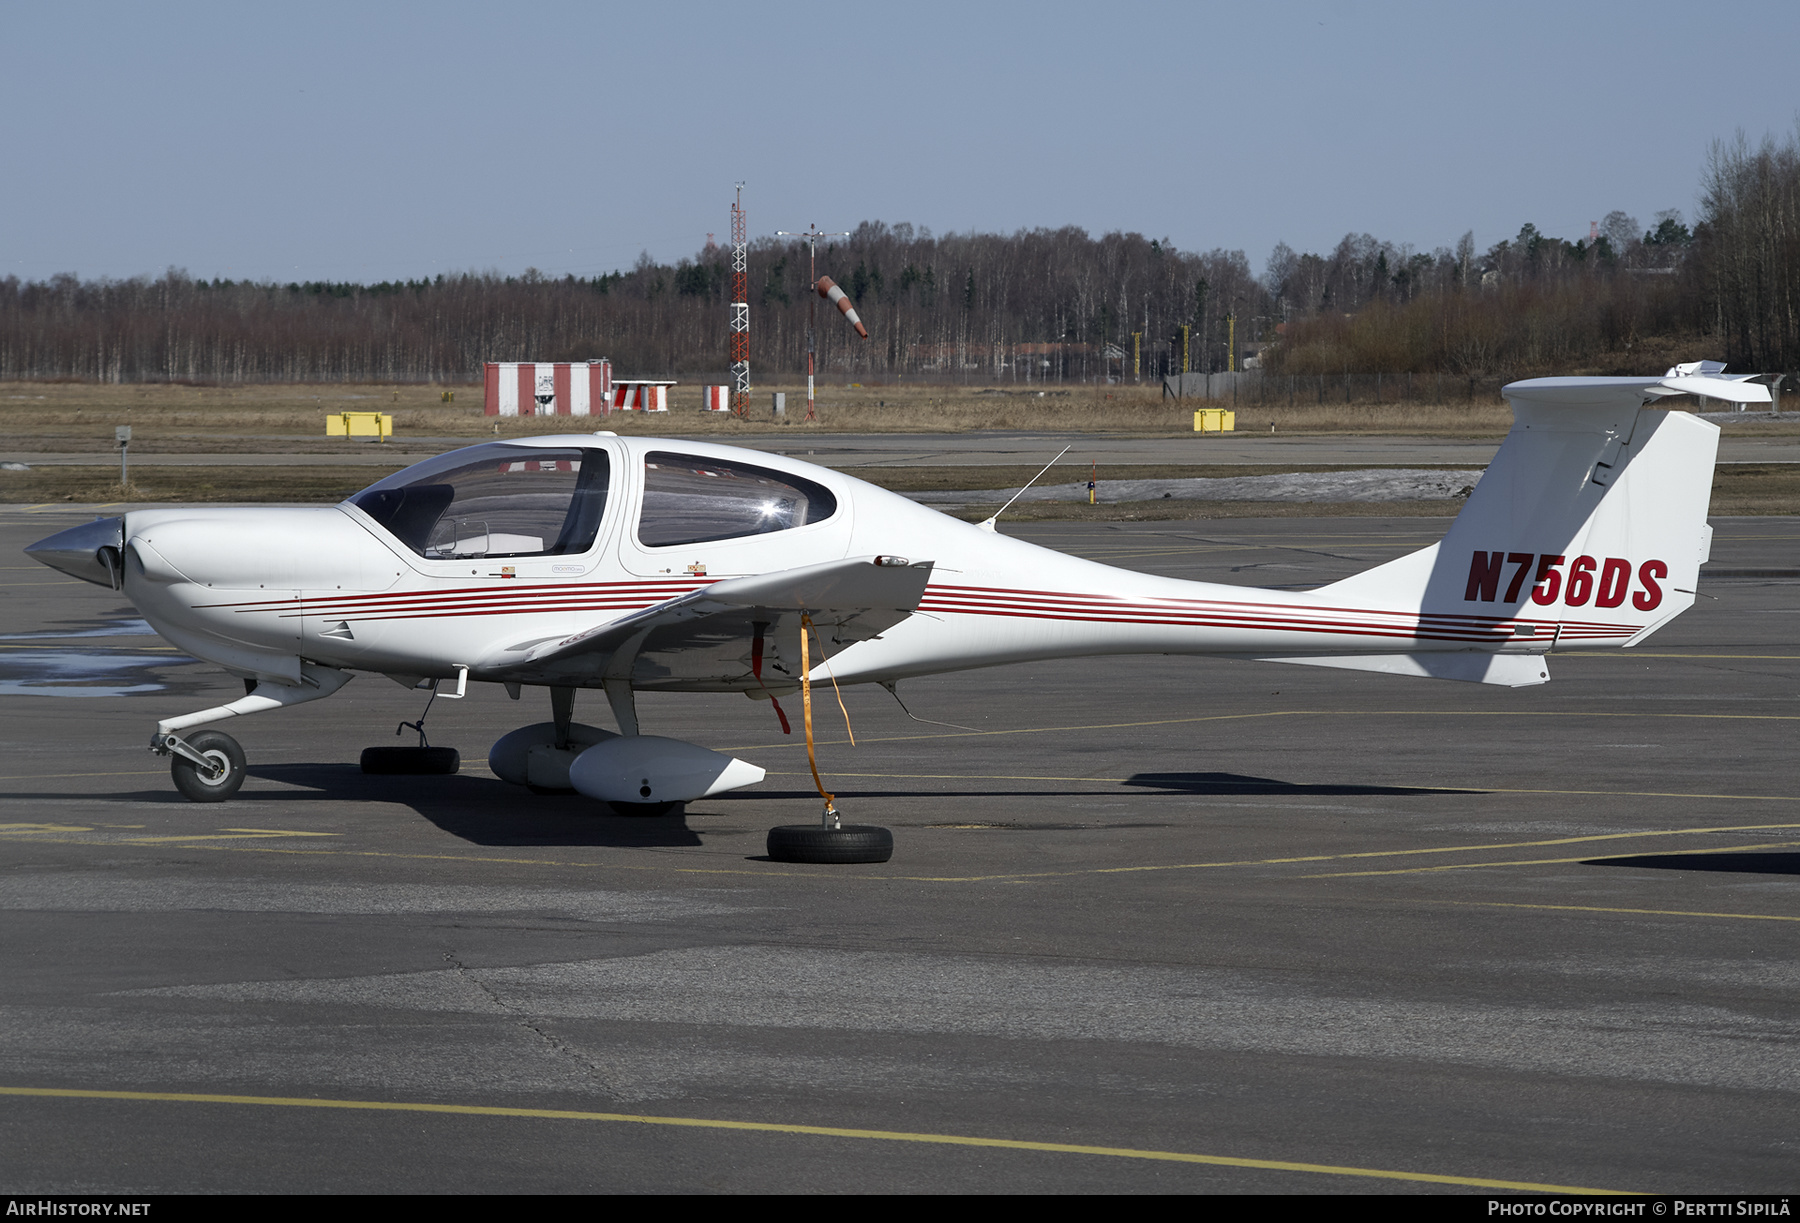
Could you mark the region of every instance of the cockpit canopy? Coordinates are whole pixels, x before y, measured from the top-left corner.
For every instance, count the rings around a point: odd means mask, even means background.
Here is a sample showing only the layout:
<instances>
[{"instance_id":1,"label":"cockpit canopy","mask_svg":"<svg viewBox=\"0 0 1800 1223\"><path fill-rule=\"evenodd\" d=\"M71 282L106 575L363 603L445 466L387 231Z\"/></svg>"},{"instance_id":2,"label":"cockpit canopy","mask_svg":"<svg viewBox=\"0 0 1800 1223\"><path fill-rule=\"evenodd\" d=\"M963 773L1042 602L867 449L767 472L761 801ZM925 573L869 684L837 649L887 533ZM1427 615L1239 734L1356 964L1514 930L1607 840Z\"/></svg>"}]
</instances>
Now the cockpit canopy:
<instances>
[{"instance_id":1,"label":"cockpit canopy","mask_svg":"<svg viewBox=\"0 0 1800 1223\"><path fill-rule=\"evenodd\" d=\"M606 506L611 476L607 451L595 447L548 448L495 442L464 449L418 463L369 487L349 500L421 557L440 560L582 554L593 547ZM655 451L644 455L644 491L636 534L641 547L672 547L780 532L825 521L839 511L832 491L812 480L758 466L669 451Z\"/></svg>"},{"instance_id":2,"label":"cockpit canopy","mask_svg":"<svg viewBox=\"0 0 1800 1223\"><path fill-rule=\"evenodd\" d=\"M823 521L838 511L834 494L814 481L756 466L660 450L646 455L643 507L637 532L639 543L646 547L674 546L738 538L783 531Z\"/></svg>"},{"instance_id":3,"label":"cockpit canopy","mask_svg":"<svg viewBox=\"0 0 1800 1223\"><path fill-rule=\"evenodd\" d=\"M419 555L428 559L585 554L594 543L606 504L610 473L607 453L601 449L524 447L491 442L421 462L373 485L349 500Z\"/></svg>"}]
</instances>

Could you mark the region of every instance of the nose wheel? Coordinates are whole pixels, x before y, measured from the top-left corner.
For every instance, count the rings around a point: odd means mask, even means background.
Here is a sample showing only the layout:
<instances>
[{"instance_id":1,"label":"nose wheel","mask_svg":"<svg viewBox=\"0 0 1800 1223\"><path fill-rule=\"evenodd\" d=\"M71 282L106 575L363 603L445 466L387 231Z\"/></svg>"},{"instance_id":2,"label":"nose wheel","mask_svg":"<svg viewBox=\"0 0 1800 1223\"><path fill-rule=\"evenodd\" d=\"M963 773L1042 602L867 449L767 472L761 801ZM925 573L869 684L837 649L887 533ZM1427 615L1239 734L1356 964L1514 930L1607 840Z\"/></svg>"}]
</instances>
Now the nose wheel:
<instances>
[{"instance_id":1,"label":"nose wheel","mask_svg":"<svg viewBox=\"0 0 1800 1223\"><path fill-rule=\"evenodd\" d=\"M184 754L171 754L171 772L175 786L188 799L198 802L216 802L228 799L241 787L246 773L246 758L240 745L230 736L218 731L201 731L186 738L185 745L203 760L195 760Z\"/></svg>"}]
</instances>

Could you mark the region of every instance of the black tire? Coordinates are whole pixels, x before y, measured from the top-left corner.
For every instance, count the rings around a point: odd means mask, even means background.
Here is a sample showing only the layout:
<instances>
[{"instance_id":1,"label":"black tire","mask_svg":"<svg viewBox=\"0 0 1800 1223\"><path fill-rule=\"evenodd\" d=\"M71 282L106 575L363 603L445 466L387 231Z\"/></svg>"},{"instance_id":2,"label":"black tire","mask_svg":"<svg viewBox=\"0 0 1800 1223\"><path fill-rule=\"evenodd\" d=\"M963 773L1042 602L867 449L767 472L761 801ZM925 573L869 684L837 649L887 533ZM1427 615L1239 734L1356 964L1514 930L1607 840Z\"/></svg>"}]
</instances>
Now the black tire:
<instances>
[{"instance_id":1,"label":"black tire","mask_svg":"<svg viewBox=\"0 0 1800 1223\"><path fill-rule=\"evenodd\" d=\"M384 746L365 748L361 755L361 771L366 774L387 775L454 775L460 770L460 757L457 749L445 747L424 747Z\"/></svg>"},{"instance_id":2,"label":"black tire","mask_svg":"<svg viewBox=\"0 0 1800 1223\"><path fill-rule=\"evenodd\" d=\"M681 812L686 805L680 802L633 803L609 802L608 805L615 815L627 817L658 817Z\"/></svg>"},{"instance_id":3,"label":"black tire","mask_svg":"<svg viewBox=\"0 0 1800 1223\"><path fill-rule=\"evenodd\" d=\"M232 737L217 731L201 731L184 740L192 749L225 767L222 774L213 780L205 777L195 763L179 755L172 755L171 773L176 789L193 802L217 802L226 800L236 793L242 784L246 773L246 758L240 745Z\"/></svg>"},{"instance_id":4,"label":"black tire","mask_svg":"<svg viewBox=\"0 0 1800 1223\"><path fill-rule=\"evenodd\" d=\"M770 829L767 840L768 857L781 862L830 864L876 863L889 861L893 852L892 833L885 827L847 825L837 829L829 829L817 824L808 825L780 826Z\"/></svg>"}]
</instances>

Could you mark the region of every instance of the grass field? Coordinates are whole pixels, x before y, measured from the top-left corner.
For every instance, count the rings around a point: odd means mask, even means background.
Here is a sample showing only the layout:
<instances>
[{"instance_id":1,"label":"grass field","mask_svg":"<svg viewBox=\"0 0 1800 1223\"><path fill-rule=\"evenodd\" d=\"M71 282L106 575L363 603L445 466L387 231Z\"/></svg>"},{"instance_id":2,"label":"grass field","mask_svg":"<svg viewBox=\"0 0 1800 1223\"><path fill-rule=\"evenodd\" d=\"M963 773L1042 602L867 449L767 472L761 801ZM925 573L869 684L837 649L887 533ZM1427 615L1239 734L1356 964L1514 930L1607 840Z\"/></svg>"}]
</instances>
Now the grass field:
<instances>
[{"instance_id":1,"label":"grass field","mask_svg":"<svg viewBox=\"0 0 1800 1223\"><path fill-rule=\"evenodd\" d=\"M0 383L0 434L12 450L61 450L111 446L114 425L130 424L139 452L196 446L223 452L255 450L279 439L323 435L326 414L345 411L380 411L393 414L397 445L415 437L507 436L567 430L567 417L484 417L479 386L320 386L268 385L220 387L75 383ZM620 413L590 419L592 427L634 433L721 437L776 428L825 432L950 432L985 429L1168 434L1192 432L1192 411L1204 401L1164 400L1156 387L1083 388L1032 392L976 387L820 387L818 423L805 423L804 386L759 387L747 419L701 411L699 386L676 386L667 414ZM1245 410L1238 415L1239 430L1326 433L1474 437L1501 436L1511 420L1507 406L1497 401L1449 406L1410 404L1332 404ZM787 393L786 424L771 417L770 392ZM456 396L452 404L440 400L447 390Z\"/></svg>"},{"instance_id":2,"label":"grass field","mask_svg":"<svg viewBox=\"0 0 1800 1223\"><path fill-rule=\"evenodd\" d=\"M229 386L0 382L0 437L9 451L109 450L115 425L132 425L134 451L266 452L288 446L294 438L323 437L326 415L346 411L379 411L393 414L396 449L407 450L420 439L526 435L569 430L568 417L486 418L478 386L243 385ZM804 422L804 387L777 384L757 389L747 419L700 411L700 386L675 386L667 414L617 413L578 422L623 433L717 437L782 430L831 433L954 432L982 429L1172 435L1190 433L1196 406L1232 407L1229 401L1165 400L1157 387L1093 387L1026 392L1004 387L826 386L818 390L819 422ZM1510 409L1497 398L1472 404L1368 403L1243 407L1237 413L1238 432L1326 435L1390 435L1473 438L1502 436L1510 425ZM1791 421L1733 423L1734 433L1800 435L1800 412ZM775 421L769 407L770 391L788 394L786 424Z\"/></svg>"},{"instance_id":3,"label":"grass field","mask_svg":"<svg viewBox=\"0 0 1800 1223\"><path fill-rule=\"evenodd\" d=\"M112 452L115 425L133 426L132 453L273 453L367 444L325 440L324 421L329 412L380 411L394 415L393 467L138 467L125 490L111 468L40 466L28 472L0 471L0 503L159 501L332 503L420 457L444 449L442 440L569 431L570 417L489 418L483 415L480 387L300 385L208 386L0 382L0 448L14 452ZM759 389L749 420L699 410L699 388L677 386L668 413L591 417L579 424L629 434L701 436L719 440L777 429L824 433L953 432L981 429L1191 436L1193 402L1165 401L1155 388L1081 388L1020 392L1012 388L883 386L820 388L820 423L804 424L803 386ZM1274 430L1294 434L1498 438L1510 424L1509 408L1499 401L1446 406L1415 404L1317 404L1239 412L1239 432ZM1013 507L1008 518L1160 519L1333 513L1402 515L1454 513L1458 502L1292 503L1164 501L1096 507L1039 503ZM1800 467L1740 464L1718 468L1712 510L1720 515L1800 513ZM898 491L1019 487L1036 467L853 468L852 473ZM1330 467L1174 466L1102 468L1098 477L1244 476ZM1793 422L1732 422L1733 435L1800 435L1800 413ZM770 417L767 391L788 392L788 423L778 426Z\"/></svg>"}]
</instances>

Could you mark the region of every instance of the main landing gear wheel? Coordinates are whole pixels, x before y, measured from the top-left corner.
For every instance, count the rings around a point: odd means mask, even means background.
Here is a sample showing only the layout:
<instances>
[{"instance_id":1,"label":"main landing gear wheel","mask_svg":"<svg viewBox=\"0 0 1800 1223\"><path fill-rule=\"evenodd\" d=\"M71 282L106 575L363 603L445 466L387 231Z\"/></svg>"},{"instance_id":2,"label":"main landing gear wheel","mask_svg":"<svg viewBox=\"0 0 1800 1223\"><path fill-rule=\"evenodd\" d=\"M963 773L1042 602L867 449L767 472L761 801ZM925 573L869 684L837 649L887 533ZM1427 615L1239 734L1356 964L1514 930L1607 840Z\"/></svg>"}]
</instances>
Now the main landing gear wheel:
<instances>
[{"instance_id":1,"label":"main landing gear wheel","mask_svg":"<svg viewBox=\"0 0 1800 1223\"><path fill-rule=\"evenodd\" d=\"M194 762L178 754L172 756L171 771L175 786L188 799L198 802L216 802L228 799L241 787L246 773L246 758L240 745L231 736L215 731L203 731L186 738L187 745L208 759L213 766L210 773Z\"/></svg>"},{"instance_id":2,"label":"main landing gear wheel","mask_svg":"<svg viewBox=\"0 0 1800 1223\"><path fill-rule=\"evenodd\" d=\"M367 748L362 753L360 763L362 772L366 774L389 775L452 775L458 773L461 759L456 748L436 747L379 746Z\"/></svg>"},{"instance_id":3,"label":"main landing gear wheel","mask_svg":"<svg viewBox=\"0 0 1800 1223\"><path fill-rule=\"evenodd\" d=\"M893 852L892 833L885 827L849 825L830 829L819 824L776 826L768 832L767 851L770 858L783 862L829 864L876 863L889 861Z\"/></svg>"}]
</instances>

